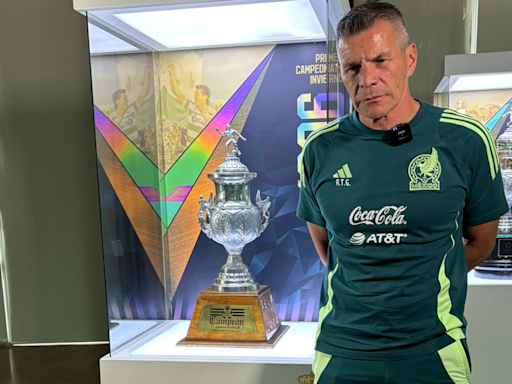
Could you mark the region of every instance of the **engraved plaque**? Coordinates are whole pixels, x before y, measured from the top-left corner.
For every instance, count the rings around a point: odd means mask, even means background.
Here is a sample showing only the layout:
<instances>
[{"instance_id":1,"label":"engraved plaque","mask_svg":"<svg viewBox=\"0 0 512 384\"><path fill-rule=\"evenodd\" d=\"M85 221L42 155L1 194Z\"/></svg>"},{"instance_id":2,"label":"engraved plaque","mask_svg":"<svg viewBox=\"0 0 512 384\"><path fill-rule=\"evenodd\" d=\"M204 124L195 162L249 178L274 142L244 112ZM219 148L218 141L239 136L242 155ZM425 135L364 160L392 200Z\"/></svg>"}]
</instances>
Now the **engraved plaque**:
<instances>
[{"instance_id":1,"label":"engraved plaque","mask_svg":"<svg viewBox=\"0 0 512 384\"><path fill-rule=\"evenodd\" d=\"M196 329L199 332L241 333L248 334L257 332L252 305L203 305Z\"/></svg>"},{"instance_id":2,"label":"engraved plaque","mask_svg":"<svg viewBox=\"0 0 512 384\"><path fill-rule=\"evenodd\" d=\"M261 286L257 291L241 292L220 292L209 289L204 290L199 293L187 335L184 339L178 342L178 345L225 346L273 348L289 327L280 323L272 296L267 286Z\"/></svg>"}]
</instances>

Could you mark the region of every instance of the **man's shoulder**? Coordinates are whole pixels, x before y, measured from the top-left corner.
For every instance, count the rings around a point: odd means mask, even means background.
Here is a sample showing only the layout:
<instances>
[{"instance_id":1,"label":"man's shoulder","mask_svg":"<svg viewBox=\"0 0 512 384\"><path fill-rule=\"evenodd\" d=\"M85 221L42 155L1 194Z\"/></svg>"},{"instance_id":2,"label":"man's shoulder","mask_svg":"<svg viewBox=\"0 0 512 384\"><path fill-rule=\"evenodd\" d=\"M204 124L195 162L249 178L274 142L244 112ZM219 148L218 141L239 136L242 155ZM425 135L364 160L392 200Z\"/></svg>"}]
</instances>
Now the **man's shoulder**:
<instances>
[{"instance_id":1,"label":"man's shoulder","mask_svg":"<svg viewBox=\"0 0 512 384\"><path fill-rule=\"evenodd\" d=\"M473 118L462 113L449 109L445 109L440 117L439 132L440 137L450 150L453 156L458 159L461 167L472 167L477 166L483 162L488 163L493 176L498 170L498 158L493 140L489 131L484 124Z\"/></svg>"},{"instance_id":2,"label":"man's shoulder","mask_svg":"<svg viewBox=\"0 0 512 384\"><path fill-rule=\"evenodd\" d=\"M185 98L183 105L189 112L200 114L201 112L197 106L192 100Z\"/></svg>"},{"instance_id":3,"label":"man's shoulder","mask_svg":"<svg viewBox=\"0 0 512 384\"><path fill-rule=\"evenodd\" d=\"M452 109L435 108L442 110L439 116L439 131L441 138L449 144L452 142L464 143L467 147L472 145L490 147L493 143L490 133L483 123L474 118Z\"/></svg>"},{"instance_id":4,"label":"man's shoulder","mask_svg":"<svg viewBox=\"0 0 512 384\"><path fill-rule=\"evenodd\" d=\"M205 116L209 117L213 117L217 112L215 109L210 106L208 106L208 108L206 112L205 113L204 112Z\"/></svg>"},{"instance_id":5,"label":"man's shoulder","mask_svg":"<svg viewBox=\"0 0 512 384\"><path fill-rule=\"evenodd\" d=\"M326 144L330 144L333 138L339 131L344 129L349 122L350 121L349 116L351 115L346 115L336 119L328 123L322 127L310 133L305 142L303 148L305 151L307 147L309 151L324 148Z\"/></svg>"}]
</instances>

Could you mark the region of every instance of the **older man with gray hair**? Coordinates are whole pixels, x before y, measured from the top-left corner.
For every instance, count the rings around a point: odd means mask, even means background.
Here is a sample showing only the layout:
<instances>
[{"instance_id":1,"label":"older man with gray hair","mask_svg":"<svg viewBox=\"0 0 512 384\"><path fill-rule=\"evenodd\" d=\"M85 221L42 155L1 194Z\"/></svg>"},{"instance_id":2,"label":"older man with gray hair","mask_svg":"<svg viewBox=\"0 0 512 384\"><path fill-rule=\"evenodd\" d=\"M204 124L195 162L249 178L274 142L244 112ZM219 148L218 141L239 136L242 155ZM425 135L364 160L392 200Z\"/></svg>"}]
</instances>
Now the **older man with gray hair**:
<instances>
[{"instance_id":1,"label":"older man with gray hair","mask_svg":"<svg viewBox=\"0 0 512 384\"><path fill-rule=\"evenodd\" d=\"M477 121L455 111L436 107L411 97L408 81L418 63L415 43L410 43L402 15L396 7L388 3L370 0L349 12L337 26L337 43L340 76L351 98L355 111L312 133L304 144L298 217L306 221L321 261L326 265L320 299L319 325L316 341L316 355L313 367L316 383L367 384L468 384L470 380L470 363L465 331L464 307L467 289L467 272L486 259L494 247L499 217L509 210L505 197L495 147L487 129Z\"/></svg>"}]
</instances>

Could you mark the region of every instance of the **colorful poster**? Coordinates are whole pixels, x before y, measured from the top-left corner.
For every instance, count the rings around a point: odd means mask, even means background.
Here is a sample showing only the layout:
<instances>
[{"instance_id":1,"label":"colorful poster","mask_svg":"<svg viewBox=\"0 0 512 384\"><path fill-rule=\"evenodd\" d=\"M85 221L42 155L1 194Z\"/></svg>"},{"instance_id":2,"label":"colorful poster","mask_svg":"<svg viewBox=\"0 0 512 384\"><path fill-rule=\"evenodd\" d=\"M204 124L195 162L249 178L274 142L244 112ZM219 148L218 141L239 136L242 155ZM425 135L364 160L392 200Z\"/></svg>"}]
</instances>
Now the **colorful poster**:
<instances>
[{"instance_id":1,"label":"colorful poster","mask_svg":"<svg viewBox=\"0 0 512 384\"><path fill-rule=\"evenodd\" d=\"M309 134L326 123L328 112L330 118L342 115L343 95L327 93L327 83L330 79L325 43L309 43L272 46L246 47L134 55L93 58L93 80L99 161L103 173L100 182L106 266L111 265L115 272L107 271L107 286L110 315L114 318L190 318L198 292L210 286L226 258L226 251L200 232L197 220L199 195L207 196L214 191L213 184L207 177L226 156L223 139L215 130L223 130L228 123L247 138L247 142L240 142L241 160L259 177L250 184L253 202L257 190L272 200L270 224L262 236L245 247L243 257L259 283L271 287L281 320L316 320L322 269L305 224L295 217L298 195L298 164L301 148ZM136 136L116 119L116 106L124 108L128 102L135 103L134 114ZM143 120L138 114L144 103L153 103L153 125L138 123ZM133 246L135 263L124 262L127 245ZM119 89L126 89L126 101L119 103L113 95ZM151 87L143 81L149 73Z\"/></svg>"},{"instance_id":2,"label":"colorful poster","mask_svg":"<svg viewBox=\"0 0 512 384\"><path fill-rule=\"evenodd\" d=\"M489 90L487 91L478 91L456 92L450 93L449 98L449 108L468 115L485 124L500 111L501 107L512 97L512 90Z\"/></svg>"}]
</instances>

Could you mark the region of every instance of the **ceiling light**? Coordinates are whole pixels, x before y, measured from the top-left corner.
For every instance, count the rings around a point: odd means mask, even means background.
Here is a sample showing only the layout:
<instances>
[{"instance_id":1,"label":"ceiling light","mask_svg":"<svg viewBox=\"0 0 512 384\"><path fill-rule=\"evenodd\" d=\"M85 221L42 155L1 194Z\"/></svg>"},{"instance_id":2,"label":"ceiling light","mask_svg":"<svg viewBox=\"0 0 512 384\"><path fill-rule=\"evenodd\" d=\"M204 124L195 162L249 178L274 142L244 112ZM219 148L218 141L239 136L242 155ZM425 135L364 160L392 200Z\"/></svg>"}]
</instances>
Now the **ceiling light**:
<instances>
[{"instance_id":1,"label":"ceiling light","mask_svg":"<svg viewBox=\"0 0 512 384\"><path fill-rule=\"evenodd\" d=\"M221 46L240 45L321 40L325 39L325 33L309 1L305 0L238 4L234 5L225 5L183 9L173 9L139 12L115 13L117 18L166 47L170 49L181 49L214 46Z\"/></svg>"},{"instance_id":2,"label":"ceiling light","mask_svg":"<svg viewBox=\"0 0 512 384\"><path fill-rule=\"evenodd\" d=\"M475 75L461 76L457 78L450 88L450 92L474 91L487 90L508 89L512 89L512 73L501 73L499 74Z\"/></svg>"}]
</instances>

